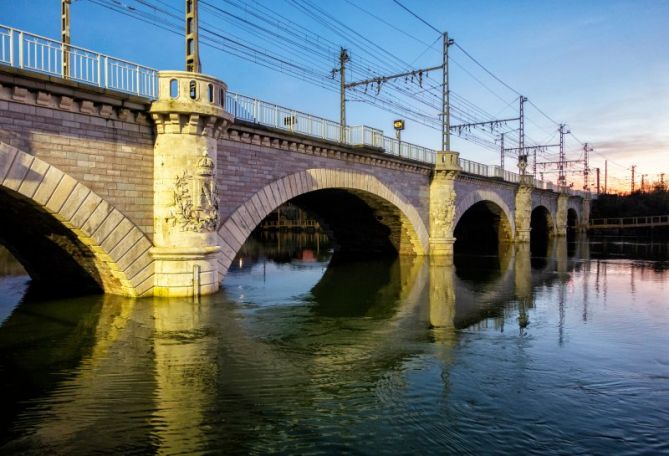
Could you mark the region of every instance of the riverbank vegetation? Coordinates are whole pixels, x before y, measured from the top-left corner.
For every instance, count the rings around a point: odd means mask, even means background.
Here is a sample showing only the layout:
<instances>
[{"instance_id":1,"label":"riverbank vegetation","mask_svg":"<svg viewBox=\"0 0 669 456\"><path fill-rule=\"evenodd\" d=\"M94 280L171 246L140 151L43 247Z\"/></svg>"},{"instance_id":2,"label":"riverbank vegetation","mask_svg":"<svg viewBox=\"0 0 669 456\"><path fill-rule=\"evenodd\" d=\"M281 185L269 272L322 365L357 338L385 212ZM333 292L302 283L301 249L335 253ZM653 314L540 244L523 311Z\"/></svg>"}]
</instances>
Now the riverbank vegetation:
<instances>
[{"instance_id":1,"label":"riverbank vegetation","mask_svg":"<svg viewBox=\"0 0 669 456\"><path fill-rule=\"evenodd\" d=\"M591 202L591 218L605 218L665 215L669 214L669 192L665 186L658 186L651 191L637 191L627 195L605 194L601 194Z\"/></svg>"}]
</instances>

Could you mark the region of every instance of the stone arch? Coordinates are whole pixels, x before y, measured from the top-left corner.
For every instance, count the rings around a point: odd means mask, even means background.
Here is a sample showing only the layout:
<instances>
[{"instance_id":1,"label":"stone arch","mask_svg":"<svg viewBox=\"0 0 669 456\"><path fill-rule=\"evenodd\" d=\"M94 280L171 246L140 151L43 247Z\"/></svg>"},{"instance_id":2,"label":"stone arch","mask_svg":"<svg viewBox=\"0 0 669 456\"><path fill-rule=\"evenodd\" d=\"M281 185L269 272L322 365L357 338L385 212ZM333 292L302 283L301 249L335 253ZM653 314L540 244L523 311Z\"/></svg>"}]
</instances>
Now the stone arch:
<instances>
[{"instance_id":1,"label":"stone arch","mask_svg":"<svg viewBox=\"0 0 669 456\"><path fill-rule=\"evenodd\" d=\"M153 263L149 254L152 243L140 229L119 211L83 184L64 172L42 160L6 144L0 142L0 190L8 204L15 204L33 213L42 220L47 220L50 226L62 228L64 245L57 244L63 251L81 256L75 259L97 283L104 292L129 296L149 295L153 287Z\"/></svg>"},{"instance_id":2,"label":"stone arch","mask_svg":"<svg viewBox=\"0 0 669 456\"><path fill-rule=\"evenodd\" d=\"M580 215L578 210L573 207L569 206L567 209L567 229L577 230L580 225Z\"/></svg>"},{"instance_id":3,"label":"stone arch","mask_svg":"<svg viewBox=\"0 0 669 456\"><path fill-rule=\"evenodd\" d=\"M515 225L514 218L508 205L500 195L495 192L487 190L476 190L460 197L457 203L453 226L455 229L463 214L470 208L480 202L491 202L498 206L501 211L504 215L506 220L504 222L508 224L510 240L513 240L513 233L515 233Z\"/></svg>"},{"instance_id":4,"label":"stone arch","mask_svg":"<svg viewBox=\"0 0 669 456\"><path fill-rule=\"evenodd\" d=\"M569 199L567 206L567 210L573 210L576 217L577 226L580 226L581 222L582 222L581 217L581 201L583 201L579 198L572 198L574 197L570 198Z\"/></svg>"},{"instance_id":5,"label":"stone arch","mask_svg":"<svg viewBox=\"0 0 669 456\"><path fill-rule=\"evenodd\" d=\"M556 229L554 217L550 210L545 205L537 205L533 207L530 218L530 251L532 256L533 266L538 265L542 262L541 258L545 258L548 254L550 240L556 235Z\"/></svg>"},{"instance_id":6,"label":"stone arch","mask_svg":"<svg viewBox=\"0 0 669 456\"><path fill-rule=\"evenodd\" d=\"M296 197L319 190L336 189L348 190L365 200L367 195L377 197L398 210L401 219L402 231L407 237L415 254L422 255L427 252L428 238L428 231L416 208L401 195L390 188L373 175L349 170L329 169L308 169L279 179L265 186L232 213L218 229L219 241L222 248L219 258L219 277L222 278L238 251L251 233L267 215L282 204Z\"/></svg>"},{"instance_id":7,"label":"stone arch","mask_svg":"<svg viewBox=\"0 0 669 456\"><path fill-rule=\"evenodd\" d=\"M548 207L544 205L538 204L533 206L531 214L531 225L535 220L535 219L539 214L545 218L547 233L550 237L554 236L556 232L555 222L555 218Z\"/></svg>"}]
</instances>

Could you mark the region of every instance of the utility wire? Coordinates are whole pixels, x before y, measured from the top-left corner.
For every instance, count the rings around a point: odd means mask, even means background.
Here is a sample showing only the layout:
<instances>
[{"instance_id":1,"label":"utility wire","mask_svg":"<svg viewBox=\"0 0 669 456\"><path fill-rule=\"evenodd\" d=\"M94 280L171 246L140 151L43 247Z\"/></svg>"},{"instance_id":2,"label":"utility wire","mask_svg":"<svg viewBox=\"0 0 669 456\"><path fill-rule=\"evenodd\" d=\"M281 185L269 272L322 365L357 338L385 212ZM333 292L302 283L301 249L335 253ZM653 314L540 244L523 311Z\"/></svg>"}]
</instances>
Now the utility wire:
<instances>
[{"instance_id":1,"label":"utility wire","mask_svg":"<svg viewBox=\"0 0 669 456\"><path fill-rule=\"evenodd\" d=\"M440 35L442 34L442 32L422 18L409 9L405 6L398 0L393 0L394 2L407 12L420 21Z\"/></svg>"}]
</instances>

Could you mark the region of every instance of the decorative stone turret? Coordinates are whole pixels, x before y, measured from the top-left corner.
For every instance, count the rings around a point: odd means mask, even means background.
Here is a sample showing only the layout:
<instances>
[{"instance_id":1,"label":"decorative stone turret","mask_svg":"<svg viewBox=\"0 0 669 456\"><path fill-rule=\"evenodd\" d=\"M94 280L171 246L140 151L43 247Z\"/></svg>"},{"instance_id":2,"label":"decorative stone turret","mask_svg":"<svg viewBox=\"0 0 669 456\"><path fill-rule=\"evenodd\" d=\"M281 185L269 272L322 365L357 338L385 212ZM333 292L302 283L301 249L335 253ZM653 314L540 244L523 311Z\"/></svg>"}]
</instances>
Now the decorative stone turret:
<instances>
[{"instance_id":1,"label":"decorative stone turret","mask_svg":"<svg viewBox=\"0 0 669 456\"><path fill-rule=\"evenodd\" d=\"M454 225L456 193L454 187L454 182L461 169L459 165L459 153L448 151L437 152L435 170L430 184L429 209L430 236L429 243L430 255L437 256L452 256L455 239L453 235Z\"/></svg>"},{"instance_id":2,"label":"decorative stone turret","mask_svg":"<svg viewBox=\"0 0 669 456\"><path fill-rule=\"evenodd\" d=\"M529 175L523 174L520 177L519 186L516 192L515 201L515 242L521 243L525 243L530 241L532 202L531 198L533 187L533 177Z\"/></svg>"},{"instance_id":3,"label":"decorative stone turret","mask_svg":"<svg viewBox=\"0 0 669 456\"><path fill-rule=\"evenodd\" d=\"M154 259L155 273L154 294L158 296L187 296L213 293L219 289L216 255L219 251L216 230L219 222L218 199L216 180L217 140L233 119L224 109L226 86L223 82L201 74L177 71L159 72L159 99L152 104L150 111L156 125L157 135L154 151L154 246L151 253Z\"/></svg>"}]
</instances>

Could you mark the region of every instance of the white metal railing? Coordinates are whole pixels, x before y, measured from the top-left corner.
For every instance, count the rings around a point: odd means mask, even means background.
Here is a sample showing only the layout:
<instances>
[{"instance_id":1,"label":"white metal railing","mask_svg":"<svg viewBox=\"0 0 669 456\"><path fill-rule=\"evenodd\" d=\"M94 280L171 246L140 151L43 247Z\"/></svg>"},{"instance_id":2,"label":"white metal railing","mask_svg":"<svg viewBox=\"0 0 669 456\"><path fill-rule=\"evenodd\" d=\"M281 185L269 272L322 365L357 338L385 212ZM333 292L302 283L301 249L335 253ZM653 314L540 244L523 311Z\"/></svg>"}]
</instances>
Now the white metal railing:
<instances>
[{"instance_id":1,"label":"white metal railing","mask_svg":"<svg viewBox=\"0 0 669 456\"><path fill-rule=\"evenodd\" d=\"M237 119L309 136L331 141L340 141L340 127L339 123L297 111L227 91L226 96L225 109ZM350 126L345 132L346 142L350 140Z\"/></svg>"},{"instance_id":2,"label":"white metal railing","mask_svg":"<svg viewBox=\"0 0 669 456\"><path fill-rule=\"evenodd\" d=\"M155 99L157 95L157 70L75 46L65 44L55 40L5 26L0 25L0 62L18 68L37 72L135 95Z\"/></svg>"},{"instance_id":3,"label":"white metal railing","mask_svg":"<svg viewBox=\"0 0 669 456\"><path fill-rule=\"evenodd\" d=\"M661 215L657 216L643 216L631 217L609 218L605 218L591 219L589 224L591 228L608 228L631 227L644 227L665 226L669 226L669 215Z\"/></svg>"},{"instance_id":4,"label":"white metal railing","mask_svg":"<svg viewBox=\"0 0 669 456\"><path fill-rule=\"evenodd\" d=\"M46 74L152 99L157 99L158 70L147 67L9 27L0 25L0 63L14 67ZM333 121L238 94L226 92L225 109L237 119L311 137L336 142L341 140L341 129L338 122ZM435 163L436 151L420 146L385 136L381 130L362 125L345 127L343 136L344 144L377 148L388 154L431 164ZM516 183L520 181L520 175L493 165L488 165L461 158L459 162L463 172ZM559 190L554 184L537 181L536 187L554 191ZM567 189L568 193L584 196L585 193ZM66 58L70 65L63 65Z\"/></svg>"},{"instance_id":5,"label":"white metal railing","mask_svg":"<svg viewBox=\"0 0 669 456\"><path fill-rule=\"evenodd\" d=\"M340 142L340 126L338 122L333 121L294 110L232 92L226 92L226 98L225 109L237 119L278 129L335 142ZM353 146L365 146L381 149L388 154L411 159L427 163L435 163L435 154L434 150L388 137L383 135L383 131L363 125L345 127L344 138L344 143Z\"/></svg>"}]
</instances>

